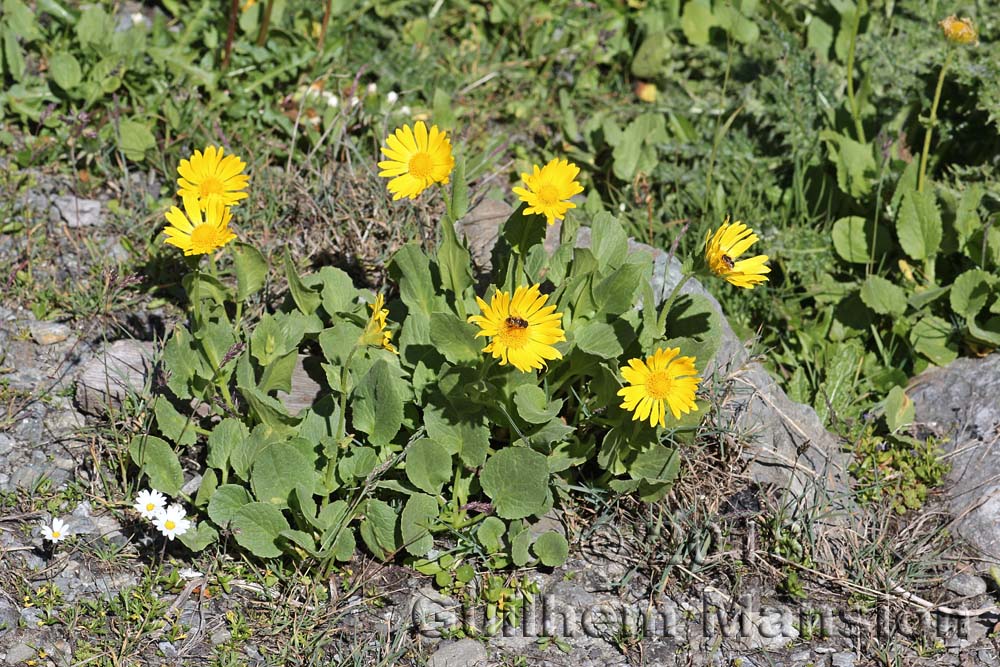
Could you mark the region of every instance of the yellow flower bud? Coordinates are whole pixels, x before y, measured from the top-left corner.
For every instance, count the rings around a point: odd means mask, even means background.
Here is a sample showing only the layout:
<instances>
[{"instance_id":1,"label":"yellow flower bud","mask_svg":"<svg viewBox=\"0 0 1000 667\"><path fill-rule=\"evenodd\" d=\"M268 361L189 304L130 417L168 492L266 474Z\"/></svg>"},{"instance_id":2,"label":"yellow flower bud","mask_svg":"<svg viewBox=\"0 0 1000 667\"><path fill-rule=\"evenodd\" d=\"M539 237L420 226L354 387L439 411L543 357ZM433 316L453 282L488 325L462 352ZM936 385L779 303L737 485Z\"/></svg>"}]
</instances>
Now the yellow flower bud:
<instances>
[{"instance_id":1,"label":"yellow flower bud","mask_svg":"<svg viewBox=\"0 0 1000 667\"><path fill-rule=\"evenodd\" d=\"M978 34L971 20L968 17L959 19L955 15L951 15L939 23L947 40L953 43L965 45L974 44L978 44Z\"/></svg>"}]
</instances>

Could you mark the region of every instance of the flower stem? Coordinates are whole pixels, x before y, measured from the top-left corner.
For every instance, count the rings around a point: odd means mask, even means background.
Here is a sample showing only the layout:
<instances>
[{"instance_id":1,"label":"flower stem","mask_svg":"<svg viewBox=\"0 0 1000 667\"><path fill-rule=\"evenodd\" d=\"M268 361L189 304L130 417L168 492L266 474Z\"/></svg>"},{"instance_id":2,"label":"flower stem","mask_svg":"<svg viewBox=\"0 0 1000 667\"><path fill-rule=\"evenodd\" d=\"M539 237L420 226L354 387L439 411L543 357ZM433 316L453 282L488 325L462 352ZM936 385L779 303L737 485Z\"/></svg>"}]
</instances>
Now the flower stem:
<instances>
[{"instance_id":1,"label":"flower stem","mask_svg":"<svg viewBox=\"0 0 1000 667\"><path fill-rule=\"evenodd\" d=\"M862 143L866 143L865 135L855 95L853 78L856 46L856 40L861 18L860 6L855 9L854 20L851 29L849 46L848 59L846 67L847 71L847 93L850 106L850 111L855 124L855 128L858 141Z\"/></svg>"},{"instance_id":2,"label":"flower stem","mask_svg":"<svg viewBox=\"0 0 1000 667\"><path fill-rule=\"evenodd\" d=\"M675 286L664 303L663 307L661 311L658 323L658 330L665 330L667 318L675 300L679 294L681 289L694 275L694 273L685 273Z\"/></svg>"},{"instance_id":3,"label":"flower stem","mask_svg":"<svg viewBox=\"0 0 1000 667\"><path fill-rule=\"evenodd\" d=\"M949 68L954 51L953 47L949 46L938 79L933 100L922 152L921 156L917 188L917 192L923 192L924 188L927 162L933 132L937 119L937 111L947 70Z\"/></svg>"}]
</instances>

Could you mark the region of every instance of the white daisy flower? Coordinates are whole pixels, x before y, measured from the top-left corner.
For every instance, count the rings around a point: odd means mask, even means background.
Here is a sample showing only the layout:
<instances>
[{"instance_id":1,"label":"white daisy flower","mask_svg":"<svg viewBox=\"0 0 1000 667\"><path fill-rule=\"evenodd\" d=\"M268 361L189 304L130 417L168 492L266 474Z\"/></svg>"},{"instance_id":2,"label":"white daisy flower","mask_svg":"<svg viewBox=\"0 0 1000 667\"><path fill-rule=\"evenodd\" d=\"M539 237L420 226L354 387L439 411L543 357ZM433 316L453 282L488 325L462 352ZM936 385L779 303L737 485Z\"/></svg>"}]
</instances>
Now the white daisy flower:
<instances>
[{"instance_id":1,"label":"white daisy flower","mask_svg":"<svg viewBox=\"0 0 1000 667\"><path fill-rule=\"evenodd\" d=\"M153 522L155 527L169 540L186 532L190 529L191 523L186 517L184 508L178 504L172 504L164 510L160 510L154 518Z\"/></svg>"},{"instance_id":2,"label":"white daisy flower","mask_svg":"<svg viewBox=\"0 0 1000 667\"><path fill-rule=\"evenodd\" d=\"M204 574L199 571L195 570L191 568L184 568L179 571L179 575L182 579L189 580L196 579L204 576Z\"/></svg>"},{"instance_id":3,"label":"white daisy flower","mask_svg":"<svg viewBox=\"0 0 1000 667\"><path fill-rule=\"evenodd\" d=\"M66 538L69 534L66 522L58 518L53 518L50 525L43 522L41 527L42 537L46 540L56 543Z\"/></svg>"},{"instance_id":4,"label":"white daisy flower","mask_svg":"<svg viewBox=\"0 0 1000 667\"><path fill-rule=\"evenodd\" d=\"M336 108L339 104L339 100L336 94L335 94L327 90L324 94L325 101L328 106Z\"/></svg>"},{"instance_id":5,"label":"white daisy flower","mask_svg":"<svg viewBox=\"0 0 1000 667\"><path fill-rule=\"evenodd\" d=\"M386 97L388 104L394 104L398 100L399 96L396 91L390 91Z\"/></svg>"},{"instance_id":6,"label":"white daisy flower","mask_svg":"<svg viewBox=\"0 0 1000 667\"><path fill-rule=\"evenodd\" d=\"M372 95L376 94L377 90L377 84L373 82L367 85L367 94Z\"/></svg>"},{"instance_id":7,"label":"white daisy flower","mask_svg":"<svg viewBox=\"0 0 1000 667\"><path fill-rule=\"evenodd\" d=\"M155 489L150 490L142 490L136 497L133 507L143 518L150 519L154 519L157 513L165 508L166 504L166 499L164 495Z\"/></svg>"}]
</instances>

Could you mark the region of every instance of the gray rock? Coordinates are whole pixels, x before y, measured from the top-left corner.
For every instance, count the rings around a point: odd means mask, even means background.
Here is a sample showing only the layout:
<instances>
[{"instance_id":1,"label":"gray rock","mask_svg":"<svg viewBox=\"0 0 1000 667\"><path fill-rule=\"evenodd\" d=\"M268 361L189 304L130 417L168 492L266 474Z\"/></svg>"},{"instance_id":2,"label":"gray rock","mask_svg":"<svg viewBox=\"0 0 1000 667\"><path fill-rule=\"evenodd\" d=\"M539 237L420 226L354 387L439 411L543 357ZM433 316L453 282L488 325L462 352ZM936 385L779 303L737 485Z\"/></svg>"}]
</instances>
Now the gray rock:
<instances>
[{"instance_id":1,"label":"gray rock","mask_svg":"<svg viewBox=\"0 0 1000 667\"><path fill-rule=\"evenodd\" d=\"M36 652L31 646L24 642L19 642L10 648L7 653L6 659L6 663L10 665L25 663L30 660L35 656Z\"/></svg>"},{"instance_id":2,"label":"gray rock","mask_svg":"<svg viewBox=\"0 0 1000 667\"><path fill-rule=\"evenodd\" d=\"M28 324L31 336L38 344L46 346L62 342L68 339L72 333L70 327L61 323L46 321L33 321Z\"/></svg>"},{"instance_id":3,"label":"gray rock","mask_svg":"<svg viewBox=\"0 0 1000 667\"><path fill-rule=\"evenodd\" d=\"M945 367L928 370L912 380L908 394L914 402L916 423L937 434L952 466L947 478L949 510L956 519L953 525L956 532L982 551L983 555L995 562L1000 562L1000 448L996 447L1000 426L1000 353L979 359L961 358Z\"/></svg>"},{"instance_id":4,"label":"gray rock","mask_svg":"<svg viewBox=\"0 0 1000 667\"><path fill-rule=\"evenodd\" d=\"M115 408L120 407L125 396L142 392L152 371L156 349L153 343L130 340L120 340L112 343L85 365L76 384L76 400L82 411L94 415L104 415L110 407Z\"/></svg>"},{"instance_id":5,"label":"gray rock","mask_svg":"<svg viewBox=\"0 0 1000 667\"><path fill-rule=\"evenodd\" d=\"M786 490L785 502L814 505L818 502L838 504L847 496L847 456L841 452L837 438L825 430L818 416L811 407L791 401L760 364L750 360L743 343L729 325L719 304L696 279L690 279L681 290L681 294L697 294L705 297L722 315L722 343L706 375L716 374L729 385L722 407L723 429L740 434L746 444L743 451L752 479ZM486 257L497 239L496 228L507 217L499 211L500 203L488 201L488 210L475 209L460 224L459 230L479 256ZM681 262L660 249L629 240L630 252L647 252L653 256L652 288L658 302L662 303L682 277ZM546 246L552 251L558 243L560 225L552 225L547 230ZM576 242L577 247L590 247L590 228L580 228Z\"/></svg>"},{"instance_id":6,"label":"gray rock","mask_svg":"<svg viewBox=\"0 0 1000 667\"><path fill-rule=\"evenodd\" d=\"M178 657L179 653L176 647L170 642L165 641L157 643L157 647L163 656L169 659Z\"/></svg>"},{"instance_id":7,"label":"gray rock","mask_svg":"<svg viewBox=\"0 0 1000 667\"><path fill-rule=\"evenodd\" d=\"M0 457L7 455L13 449L14 445L14 441L9 435L5 434L0 434Z\"/></svg>"},{"instance_id":8,"label":"gray rock","mask_svg":"<svg viewBox=\"0 0 1000 667\"><path fill-rule=\"evenodd\" d=\"M854 667L857 656L852 652L839 652L831 655L831 667Z\"/></svg>"},{"instance_id":9,"label":"gray rock","mask_svg":"<svg viewBox=\"0 0 1000 667\"><path fill-rule=\"evenodd\" d=\"M72 228L99 226L105 222L101 213L101 202L94 200L81 199L73 196L54 197L52 202L61 219L65 221L68 226Z\"/></svg>"},{"instance_id":10,"label":"gray rock","mask_svg":"<svg viewBox=\"0 0 1000 667\"><path fill-rule=\"evenodd\" d=\"M965 597L972 597L984 594L987 590L987 583L980 577L965 573L959 573L954 576L947 582L946 586L948 590L957 595Z\"/></svg>"},{"instance_id":11,"label":"gray rock","mask_svg":"<svg viewBox=\"0 0 1000 667\"><path fill-rule=\"evenodd\" d=\"M221 629L211 634L210 639L212 645L217 646L224 644L230 641L232 637L232 635L230 631L226 629Z\"/></svg>"},{"instance_id":12,"label":"gray rock","mask_svg":"<svg viewBox=\"0 0 1000 667\"><path fill-rule=\"evenodd\" d=\"M428 667L481 667L486 665L487 659L486 650L482 643L472 639L463 639L458 641L442 643L438 649L430 658L428 662Z\"/></svg>"},{"instance_id":13,"label":"gray rock","mask_svg":"<svg viewBox=\"0 0 1000 667\"><path fill-rule=\"evenodd\" d=\"M405 616L399 620L403 628L407 629L411 628L426 638L435 639L450 629L457 627L461 624L461 608L458 602L451 598L443 595L430 586L424 586L411 594L407 602L403 607Z\"/></svg>"},{"instance_id":14,"label":"gray rock","mask_svg":"<svg viewBox=\"0 0 1000 667\"><path fill-rule=\"evenodd\" d=\"M17 630L20 615L17 609L4 599L0 598L0 638Z\"/></svg>"}]
</instances>

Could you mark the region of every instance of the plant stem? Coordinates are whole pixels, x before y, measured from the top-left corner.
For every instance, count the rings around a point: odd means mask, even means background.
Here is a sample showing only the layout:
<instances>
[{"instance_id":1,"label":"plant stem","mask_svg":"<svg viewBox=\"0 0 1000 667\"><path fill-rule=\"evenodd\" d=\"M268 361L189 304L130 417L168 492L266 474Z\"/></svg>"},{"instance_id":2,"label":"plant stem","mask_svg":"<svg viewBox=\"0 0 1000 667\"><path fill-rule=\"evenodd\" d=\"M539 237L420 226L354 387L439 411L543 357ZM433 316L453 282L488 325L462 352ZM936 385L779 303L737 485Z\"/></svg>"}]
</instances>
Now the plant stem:
<instances>
[{"instance_id":1,"label":"plant stem","mask_svg":"<svg viewBox=\"0 0 1000 667\"><path fill-rule=\"evenodd\" d=\"M332 10L332 0L325 0L324 12L317 47L317 57L320 57L323 51L324 46Z\"/></svg>"},{"instance_id":2,"label":"plant stem","mask_svg":"<svg viewBox=\"0 0 1000 667\"><path fill-rule=\"evenodd\" d=\"M230 62L237 20L237 16L239 12L239 0L231 0L229 13L226 40L224 47L224 54L221 66L222 71L227 71Z\"/></svg>"},{"instance_id":3,"label":"plant stem","mask_svg":"<svg viewBox=\"0 0 1000 667\"><path fill-rule=\"evenodd\" d=\"M941 95L946 74L951 62L954 51L953 47L949 45L944 62L941 69L936 86L922 152L921 156L917 188L917 192L923 192L924 188L927 163L933 130L936 124L937 118L937 111Z\"/></svg>"},{"instance_id":4,"label":"plant stem","mask_svg":"<svg viewBox=\"0 0 1000 667\"><path fill-rule=\"evenodd\" d=\"M864 131L855 95L853 78L854 74L854 68L856 44L856 40L861 18L861 10L859 5L855 10L854 21L852 25L850 38L848 58L846 67L847 71L847 93L851 114L855 124L855 128L858 141L862 143L866 143Z\"/></svg>"},{"instance_id":5,"label":"plant stem","mask_svg":"<svg viewBox=\"0 0 1000 667\"><path fill-rule=\"evenodd\" d=\"M694 273L685 273L675 286L664 303L663 307L661 311L658 323L658 329L665 329L667 318L674 302L679 294L681 289L694 275Z\"/></svg>"},{"instance_id":6,"label":"plant stem","mask_svg":"<svg viewBox=\"0 0 1000 667\"><path fill-rule=\"evenodd\" d=\"M267 0L264 11L256 42L256 46L263 46L266 41L268 31L274 2L274 0Z\"/></svg>"}]
</instances>

